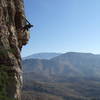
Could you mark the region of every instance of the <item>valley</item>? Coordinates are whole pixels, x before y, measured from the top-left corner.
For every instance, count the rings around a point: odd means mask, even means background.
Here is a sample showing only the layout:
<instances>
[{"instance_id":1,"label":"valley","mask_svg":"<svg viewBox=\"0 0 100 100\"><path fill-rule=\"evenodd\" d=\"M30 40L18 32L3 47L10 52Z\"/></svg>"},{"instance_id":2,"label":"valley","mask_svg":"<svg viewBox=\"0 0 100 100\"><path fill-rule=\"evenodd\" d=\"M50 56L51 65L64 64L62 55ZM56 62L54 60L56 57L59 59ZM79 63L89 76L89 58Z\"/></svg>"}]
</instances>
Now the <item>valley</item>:
<instances>
[{"instance_id":1,"label":"valley","mask_svg":"<svg viewBox=\"0 0 100 100\"><path fill-rule=\"evenodd\" d=\"M100 100L100 72L100 56L98 55L91 54L85 53L79 53L69 52L71 53L62 54L51 59L50 60L46 59L28 59L23 61L23 63L24 75L23 73L24 79L23 96L22 96L24 99L25 100L25 98L31 98L28 100Z\"/></svg>"}]
</instances>

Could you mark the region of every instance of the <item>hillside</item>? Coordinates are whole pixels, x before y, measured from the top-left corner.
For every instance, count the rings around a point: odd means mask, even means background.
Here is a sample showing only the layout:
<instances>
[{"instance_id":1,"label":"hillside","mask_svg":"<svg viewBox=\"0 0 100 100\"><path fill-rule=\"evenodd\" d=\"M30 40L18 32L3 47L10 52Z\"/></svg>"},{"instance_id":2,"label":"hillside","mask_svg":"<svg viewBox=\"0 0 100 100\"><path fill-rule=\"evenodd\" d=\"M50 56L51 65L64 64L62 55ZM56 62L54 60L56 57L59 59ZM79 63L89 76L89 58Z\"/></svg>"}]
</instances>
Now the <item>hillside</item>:
<instances>
[{"instance_id":1,"label":"hillside","mask_svg":"<svg viewBox=\"0 0 100 100\"><path fill-rule=\"evenodd\" d=\"M24 82L24 86L23 88L24 94L22 94L27 96L27 98L33 98L31 97L35 98L38 97L38 96L43 98L44 94L45 94L46 98L43 99L44 100L44 99L48 100L51 99L49 100L54 100L54 98L56 96L57 99L55 99L56 100L60 100L58 99L65 100L100 100L100 95L99 97L100 89L100 79L99 81L95 80L88 80L84 79L86 80L82 79L84 80L77 80L79 81L71 80L63 82L42 82L28 81ZM41 100L41 98L37 98L39 99L35 99L35 100ZM38 95L37 97L37 93L39 93ZM30 99L30 100L34 100L34 99ZM47 98L48 96L48 99L45 99ZM50 97L53 96L52 98Z\"/></svg>"},{"instance_id":2,"label":"hillside","mask_svg":"<svg viewBox=\"0 0 100 100\"><path fill-rule=\"evenodd\" d=\"M45 100L55 100L53 99L57 100L61 99L62 100L100 100L99 94L100 92L100 55L96 55L89 53L84 53L68 52L70 53L66 53L53 58L49 60L45 59L28 59L23 61L23 66L24 72L23 77L24 75L24 83L23 92L24 90L23 97L27 92L27 97L25 98L32 98L29 100L34 100L34 97L37 100L41 100L40 97L41 99L45 95L47 99ZM39 96L40 98L37 99L36 98ZM37 95L38 93L38 96Z\"/></svg>"},{"instance_id":3,"label":"hillside","mask_svg":"<svg viewBox=\"0 0 100 100\"><path fill-rule=\"evenodd\" d=\"M61 77L61 76L68 77L88 77L92 78L96 77L100 78L100 55L96 55L87 53L79 53L69 52L53 58L49 60L39 59L32 59L24 60L23 63L24 68L23 66L24 73L33 72L37 74L41 74L41 76L50 77L58 76Z\"/></svg>"}]
</instances>

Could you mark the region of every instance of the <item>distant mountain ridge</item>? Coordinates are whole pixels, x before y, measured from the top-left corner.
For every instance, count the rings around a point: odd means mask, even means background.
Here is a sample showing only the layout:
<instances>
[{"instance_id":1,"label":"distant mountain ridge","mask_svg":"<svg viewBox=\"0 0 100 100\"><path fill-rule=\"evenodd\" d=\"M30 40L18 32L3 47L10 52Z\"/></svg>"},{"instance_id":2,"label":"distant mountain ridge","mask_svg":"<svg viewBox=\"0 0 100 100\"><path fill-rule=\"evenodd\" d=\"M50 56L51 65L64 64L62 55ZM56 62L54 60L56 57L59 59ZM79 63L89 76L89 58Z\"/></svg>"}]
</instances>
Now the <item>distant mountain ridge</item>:
<instances>
[{"instance_id":1,"label":"distant mountain ridge","mask_svg":"<svg viewBox=\"0 0 100 100\"><path fill-rule=\"evenodd\" d=\"M62 54L63 53L35 53L37 54L33 54L29 56L25 57L23 57L24 61L26 59L49 59L53 58Z\"/></svg>"},{"instance_id":2,"label":"distant mountain ridge","mask_svg":"<svg viewBox=\"0 0 100 100\"><path fill-rule=\"evenodd\" d=\"M62 54L53 58L48 60L46 59L31 59L23 60L23 69L25 73L34 72L37 74L41 75L42 76L46 76L44 77L50 78L56 76L57 79L59 75L59 78L63 76L64 77L99 77L100 79L100 55L96 55L89 53L85 53L71 52L67 52L69 53Z\"/></svg>"}]
</instances>

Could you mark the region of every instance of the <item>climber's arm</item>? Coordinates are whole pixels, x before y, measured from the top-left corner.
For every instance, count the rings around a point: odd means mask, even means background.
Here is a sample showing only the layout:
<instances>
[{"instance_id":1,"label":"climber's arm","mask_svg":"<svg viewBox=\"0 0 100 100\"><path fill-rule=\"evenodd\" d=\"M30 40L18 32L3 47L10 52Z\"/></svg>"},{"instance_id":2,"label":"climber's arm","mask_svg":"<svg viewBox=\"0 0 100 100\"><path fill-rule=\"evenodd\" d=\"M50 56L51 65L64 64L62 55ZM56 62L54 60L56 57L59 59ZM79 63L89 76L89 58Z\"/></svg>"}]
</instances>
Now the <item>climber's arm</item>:
<instances>
[{"instance_id":1,"label":"climber's arm","mask_svg":"<svg viewBox=\"0 0 100 100\"><path fill-rule=\"evenodd\" d=\"M29 23L27 24L23 27L20 29L23 30L24 33L25 30L30 31L28 30L34 26L28 22L30 21L28 21L25 17L25 20Z\"/></svg>"}]
</instances>

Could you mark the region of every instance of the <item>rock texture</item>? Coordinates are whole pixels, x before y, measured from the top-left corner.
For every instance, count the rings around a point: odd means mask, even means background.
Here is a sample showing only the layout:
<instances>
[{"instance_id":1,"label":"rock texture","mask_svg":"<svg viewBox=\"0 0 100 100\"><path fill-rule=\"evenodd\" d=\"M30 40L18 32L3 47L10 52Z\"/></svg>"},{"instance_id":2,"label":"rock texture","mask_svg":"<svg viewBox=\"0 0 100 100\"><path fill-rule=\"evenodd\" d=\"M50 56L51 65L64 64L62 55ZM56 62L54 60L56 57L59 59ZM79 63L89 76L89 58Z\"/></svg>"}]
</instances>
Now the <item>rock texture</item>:
<instances>
[{"instance_id":1,"label":"rock texture","mask_svg":"<svg viewBox=\"0 0 100 100\"><path fill-rule=\"evenodd\" d=\"M22 85L22 74L21 76L22 71L21 62L21 58L20 54L22 46L26 44L29 38L29 32L28 34L27 30L23 31L23 28L26 24L24 10L24 5L23 0L0 0L0 100L7 100L4 98L9 98L11 100L13 99L20 100L21 89Z\"/></svg>"}]
</instances>

